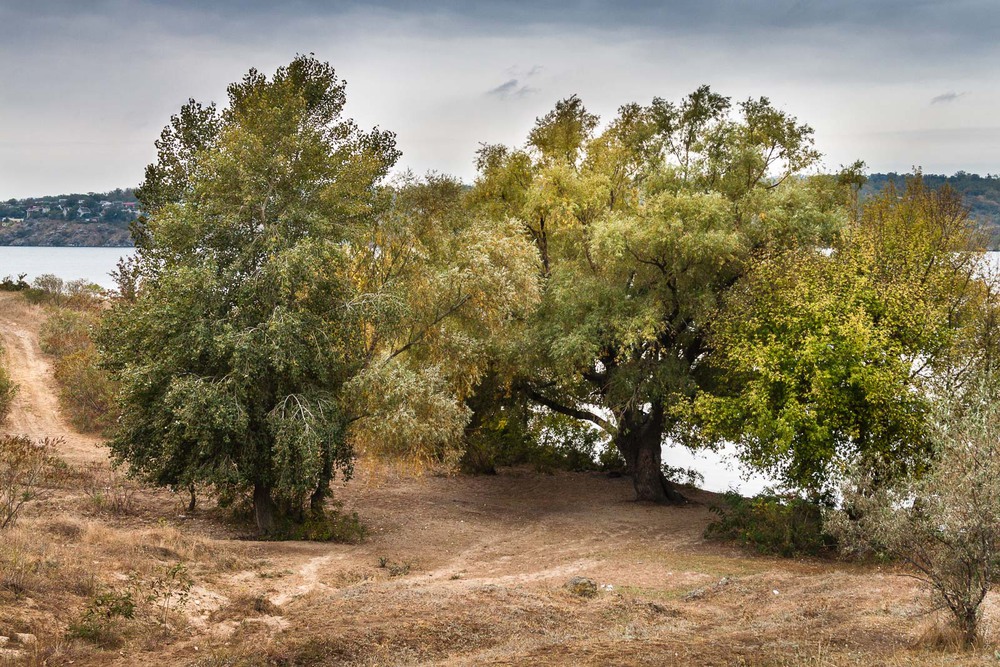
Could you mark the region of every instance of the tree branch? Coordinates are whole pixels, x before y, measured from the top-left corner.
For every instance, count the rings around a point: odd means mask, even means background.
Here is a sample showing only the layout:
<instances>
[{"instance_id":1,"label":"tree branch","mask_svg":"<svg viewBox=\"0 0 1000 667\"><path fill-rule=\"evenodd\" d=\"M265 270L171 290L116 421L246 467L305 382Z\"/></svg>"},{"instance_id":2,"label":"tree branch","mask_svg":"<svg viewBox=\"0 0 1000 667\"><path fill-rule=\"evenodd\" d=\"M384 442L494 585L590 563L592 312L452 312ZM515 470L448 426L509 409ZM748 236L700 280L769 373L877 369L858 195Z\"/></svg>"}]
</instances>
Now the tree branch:
<instances>
[{"instance_id":1,"label":"tree branch","mask_svg":"<svg viewBox=\"0 0 1000 667\"><path fill-rule=\"evenodd\" d=\"M525 384L524 389L528 397L535 402L555 412L580 420L590 421L612 436L616 434L617 430L613 424L607 420L589 411L562 405L537 391L529 385Z\"/></svg>"}]
</instances>

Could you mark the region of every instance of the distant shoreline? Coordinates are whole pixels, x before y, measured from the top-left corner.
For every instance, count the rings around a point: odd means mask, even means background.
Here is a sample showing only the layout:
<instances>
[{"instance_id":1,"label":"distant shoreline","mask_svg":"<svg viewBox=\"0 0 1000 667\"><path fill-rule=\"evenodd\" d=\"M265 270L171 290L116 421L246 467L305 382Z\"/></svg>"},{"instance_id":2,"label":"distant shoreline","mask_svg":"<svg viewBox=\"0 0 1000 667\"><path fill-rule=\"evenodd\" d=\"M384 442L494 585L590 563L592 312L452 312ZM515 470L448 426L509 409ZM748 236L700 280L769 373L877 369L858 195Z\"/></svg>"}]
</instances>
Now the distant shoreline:
<instances>
[{"instance_id":1,"label":"distant shoreline","mask_svg":"<svg viewBox=\"0 0 1000 667\"><path fill-rule=\"evenodd\" d=\"M135 248L135 245L75 245L63 244L59 245L47 244L8 244L0 243L0 247L19 248L104 248L127 249Z\"/></svg>"}]
</instances>

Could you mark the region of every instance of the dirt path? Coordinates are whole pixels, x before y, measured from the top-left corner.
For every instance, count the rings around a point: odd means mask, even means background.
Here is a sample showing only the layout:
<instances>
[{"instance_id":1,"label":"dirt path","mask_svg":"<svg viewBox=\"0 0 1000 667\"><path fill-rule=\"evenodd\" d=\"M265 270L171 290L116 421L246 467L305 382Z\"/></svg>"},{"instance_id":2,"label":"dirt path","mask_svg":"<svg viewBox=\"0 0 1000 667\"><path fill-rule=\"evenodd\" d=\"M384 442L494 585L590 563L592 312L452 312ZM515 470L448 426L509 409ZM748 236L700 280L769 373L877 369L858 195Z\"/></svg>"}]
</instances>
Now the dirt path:
<instances>
[{"instance_id":1,"label":"dirt path","mask_svg":"<svg viewBox=\"0 0 1000 667\"><path fill-rule=\"evenodd\" d=\"M8 361L8 367L12 378L20 387L3 433L11 434L26 434L34 439L62 437L64 441L60 447L59 455L71 463L87 463L104 461L108 457L101 439L76 433L64 418L59 407L50 360L42 353L38 343L38 331L47 314L42 307L29 304L17 293L0 293L0 331Z\"/></svg>"}]
</instances>

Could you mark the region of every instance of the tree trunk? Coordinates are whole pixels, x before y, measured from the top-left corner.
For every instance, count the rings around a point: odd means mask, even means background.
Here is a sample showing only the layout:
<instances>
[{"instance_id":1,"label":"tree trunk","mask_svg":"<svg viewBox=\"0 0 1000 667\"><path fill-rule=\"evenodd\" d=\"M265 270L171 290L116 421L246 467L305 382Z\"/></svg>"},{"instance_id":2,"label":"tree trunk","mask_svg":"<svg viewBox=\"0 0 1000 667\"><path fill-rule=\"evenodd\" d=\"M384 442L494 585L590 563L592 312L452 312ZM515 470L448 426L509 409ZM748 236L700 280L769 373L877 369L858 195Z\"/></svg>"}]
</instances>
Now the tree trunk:
<instances>
[{"instance_id":1,"label":"tree trunk","mask_svg":"<svg viewBox=\"0 0 1000 667\"><path fill-rule=\"evenodd\" d=\"M254 485L253 500L254 512L259 534L264 535L269 535L274 532L275 526L276 505L271 495L271 487L260 485Z\"/></svg>"},{"instance_id":2,"label":"tree trunk","mask_svg":"<svg viewBox=\"0 0 1000 667\"><path fill-rule=\"evenodd\" d=\"M323 455L323 464L317 485L310 497L310 509L314 512L321 512L324 508L325 499L330 495L330 487L333 477L333 463L330 450L324 450Z\"/></svg>"},{"instance_id":3,"label":"tree trunk","mask_svg":"<svg viewBox=\"0 0 1000 667\"><path fill-rule=\"evenodd\" d=\"M627 409L620 420L618 432L614 439L614 443L625 460L628 474L632 477L637 500L653 502L661 504L683 504L688 501L663 474L661 467L661 460L663 428L663 413L662 406L654 406L650 414L645 414L638 410Z\"/></svg>"},{"instance_id":4,"label":"tree trunk","mask_svg":"<svg viewBox=\"0 0 1000 667\"><path fill-rule=\"evenodd\" d=\"M964 607L956 613L959 628L962 634L963 648L967 649L971 649L975 647L979 638L978 629L978 625L979 617L977 608Z\"/></svg>"}]
</instances>

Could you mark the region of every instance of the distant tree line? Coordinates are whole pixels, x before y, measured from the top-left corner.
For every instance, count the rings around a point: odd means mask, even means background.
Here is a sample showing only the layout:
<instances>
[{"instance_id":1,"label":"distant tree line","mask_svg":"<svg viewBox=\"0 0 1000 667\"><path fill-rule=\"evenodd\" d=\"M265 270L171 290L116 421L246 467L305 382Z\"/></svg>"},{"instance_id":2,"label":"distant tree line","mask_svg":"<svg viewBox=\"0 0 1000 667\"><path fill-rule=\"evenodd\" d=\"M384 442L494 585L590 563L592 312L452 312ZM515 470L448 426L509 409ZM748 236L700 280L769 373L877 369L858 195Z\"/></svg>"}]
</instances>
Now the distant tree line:
<instances>
[{"instance_id":1,"label":"distant tree line","mask_svg":"<svg viewBox=\"0 0 1000 667\"><path fill-rule=\"evenodd\" d=\"M994 250L1000 249L1000 174L988 174L984 176L970 173L961 170L950 176L939 174L922 174L925 187L935 190L946 184L962 196L964 205L969 208L970 216L980 224L989 236L989 249ZM861 191L862 199L882 191L890 183L898 190L905 189L905 180L914 174L876 173L868 175L868 179Z\"/></svg>"}]
</instances>

